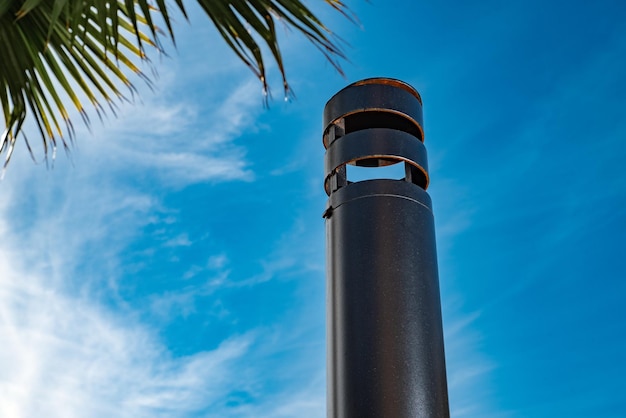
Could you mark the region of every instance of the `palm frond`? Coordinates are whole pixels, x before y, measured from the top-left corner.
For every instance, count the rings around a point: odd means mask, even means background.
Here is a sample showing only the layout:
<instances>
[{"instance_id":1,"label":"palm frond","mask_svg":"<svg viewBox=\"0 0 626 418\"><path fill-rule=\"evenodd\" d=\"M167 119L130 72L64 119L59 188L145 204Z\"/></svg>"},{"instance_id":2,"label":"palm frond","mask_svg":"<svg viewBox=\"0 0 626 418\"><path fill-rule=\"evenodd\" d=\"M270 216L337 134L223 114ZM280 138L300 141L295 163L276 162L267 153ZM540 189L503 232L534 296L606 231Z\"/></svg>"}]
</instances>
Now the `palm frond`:
<instances>
[{"instance_id":1,"label":"palm frond","mask_svg":"<svg viewBox=\"0 0 626 418\"><path fill-rule=\"evenodd\" d=\"M74 136L67 105L72 105L87 122L83 100L87 100L98 109L102 101L110 102L115 98L124 97L118 85L132 86L127 74L139 71L134 61L146 57L128 39L135 36L153 44L149 37L135 31L123 5L119 4L116 14L118 20L104 19L83 1L71 0L30 0L22 1L0 0L0 11L5 11L0 17L0 50L3 56L0 60L0 98L5 124L0 140L0 149L6 152L4 167L10 160L11 154L27 116L31 117L36 124L42 139L44 155L48 155L49 148L55 149L60 141L65 148ZM111 10L113 2L101 2L104 9Z\"/></svg>"},{"instance_id":2,"label":"palm frond","mask_svg":"<svg viewBox=\"0 0 626 418\"><path fill-rule=\"evenodd\" d=\"M104 102L111 107L115 99L125 98L119 86L124 86L133 91L130 75L135 74L149 81L139 68L138 62L147 60L146 46L162 51L160 36L175 39L171 16L174 9L187 16L183 0L176 0L172 3L161 0L0 0L0 103L5 124L0 136L0 154L5 153L5 168L9 162L14 146L28 116L34 120L42 140L45 157L50 149L55 150L59 142L66 148L73 139L74 132L66 106L70 105L77 109L85 123L89 122L83 101L88 101L100 116ZM341 73L338 60L344 57L332 34L300 0L196 0L233 52L254 72L267 92L266 65L263 49L267 48L282 75L284 93L290 93L276 32L276 22L279 21L301 33L313 43ZM344 15L347 9L340 0L323 0ZM160 29L156 21L164 22L166 32Z\"/></svg>"}]
</instances>

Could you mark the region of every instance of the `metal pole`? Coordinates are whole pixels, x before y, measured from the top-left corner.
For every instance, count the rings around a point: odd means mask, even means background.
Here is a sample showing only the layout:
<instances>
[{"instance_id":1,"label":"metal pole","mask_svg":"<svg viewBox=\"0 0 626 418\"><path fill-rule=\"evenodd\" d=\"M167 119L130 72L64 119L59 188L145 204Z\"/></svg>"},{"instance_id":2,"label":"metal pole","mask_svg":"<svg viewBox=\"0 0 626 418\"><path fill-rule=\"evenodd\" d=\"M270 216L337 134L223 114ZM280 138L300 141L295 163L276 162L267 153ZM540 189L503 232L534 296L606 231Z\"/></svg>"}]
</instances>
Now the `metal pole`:
<instances>
[{"instance_id":1,"label":"metal pole","mask_svg":"<svg viewBox=\"0 0 626 418\"><path fill-rule=\"evenodd\" d=\"M346 87L330 99L324 110L325 181L324 186L329 198L326 213L328 272L327 284L328 380L327 417L332 418L360 418L449 417L449 413L433 216L430 197L425 191L429 182L422 124L422 102L417 91L402 81L382 78L359 81ZM403 179L377 179L353 182L346 176L346 164L367 167L380 167L398 163L406 165Z\"/></svg>"}]
</instances>

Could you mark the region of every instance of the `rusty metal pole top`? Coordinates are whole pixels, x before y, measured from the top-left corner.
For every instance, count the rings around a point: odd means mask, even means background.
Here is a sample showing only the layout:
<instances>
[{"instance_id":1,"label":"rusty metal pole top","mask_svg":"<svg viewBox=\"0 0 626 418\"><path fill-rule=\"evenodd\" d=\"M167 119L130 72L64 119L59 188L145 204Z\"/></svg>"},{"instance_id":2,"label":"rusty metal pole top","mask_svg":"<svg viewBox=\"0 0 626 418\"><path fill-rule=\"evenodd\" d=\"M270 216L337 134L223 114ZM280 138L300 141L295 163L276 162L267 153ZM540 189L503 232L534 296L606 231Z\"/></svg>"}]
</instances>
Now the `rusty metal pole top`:
<instances>
[{"instance_id":1,"label":"rusty metal pole top","mask_svg":"<svg viewBox=\"0 0 626 418\"><path fill-rule=\"evenodd\" d=\"M419 93L409 85L401 81L387 78L371 78L356 82L346 87L333 96L326 104L323 115L324 123L323 144L326 149L324 189L328 195L348 184L345 171L346 164L364 167L380 167L403 162L406 167L405 180L416 185L425 190L428 186L429 181L422 116L422 102Z\"/></svg>"}]
</instances>

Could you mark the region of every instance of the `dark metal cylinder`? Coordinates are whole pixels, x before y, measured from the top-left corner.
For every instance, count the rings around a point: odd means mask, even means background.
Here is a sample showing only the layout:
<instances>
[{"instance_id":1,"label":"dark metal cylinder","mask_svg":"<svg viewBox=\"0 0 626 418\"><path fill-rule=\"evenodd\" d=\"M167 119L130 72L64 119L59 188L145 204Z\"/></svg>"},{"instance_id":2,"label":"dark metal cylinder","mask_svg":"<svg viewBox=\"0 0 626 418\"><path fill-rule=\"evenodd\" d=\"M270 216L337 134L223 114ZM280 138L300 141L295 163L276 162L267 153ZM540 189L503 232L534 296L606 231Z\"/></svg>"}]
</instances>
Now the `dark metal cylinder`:
<instances>
[{"instance_id":1,"label":"dark metal cylinder","mask_svg":"<svg viewBox=\"0 0 626 418\"><path fill-rule=\"evenodd\" d=\"M325 188L329 196L326 213L328 264L327 297L328 361L328 414L328 418L405 417L449 417L442 325L433 216L430 197L425 190L428 184L427 160L423 140L421 97L413 88L400 81L379 78L364 80L350 85L332 97L324 109L325 178ZM346 164L368 167L380 167L397 163L406 165L403 179L377 179L353 182L346 176Z\"/></svg>"}]
</instances>

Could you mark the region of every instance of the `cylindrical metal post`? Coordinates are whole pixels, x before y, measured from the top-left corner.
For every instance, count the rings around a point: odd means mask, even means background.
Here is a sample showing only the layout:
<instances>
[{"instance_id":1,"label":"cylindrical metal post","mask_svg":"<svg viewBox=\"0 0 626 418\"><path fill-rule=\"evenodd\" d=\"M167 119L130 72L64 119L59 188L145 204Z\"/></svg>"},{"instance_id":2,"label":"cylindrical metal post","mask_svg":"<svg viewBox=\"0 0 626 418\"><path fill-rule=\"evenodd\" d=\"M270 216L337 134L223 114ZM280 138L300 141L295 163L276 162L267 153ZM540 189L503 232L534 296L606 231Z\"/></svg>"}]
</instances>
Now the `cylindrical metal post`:
<instances>
[{"instance_id":1,"label":"cylindrical metal post","mask_svg":"<svg viewBox=\"0 0 626 418\"><path fill-rule=\"evenodd\" d=\"M425 190L428 184L427 162L423 139L421 97L411 86L396 80L379 78L365 80L349 85L331 98L324 109L325 189L329 196L326 213L328 262L327 296L328 356L328 418L382 418L449 417L442 325L433 218L431 200ZM405 176L401 180L377 179L353 182L346 176L346 164L367 167L380 167L397 163L405 164Z\"/></svg>"}]
</instances>

